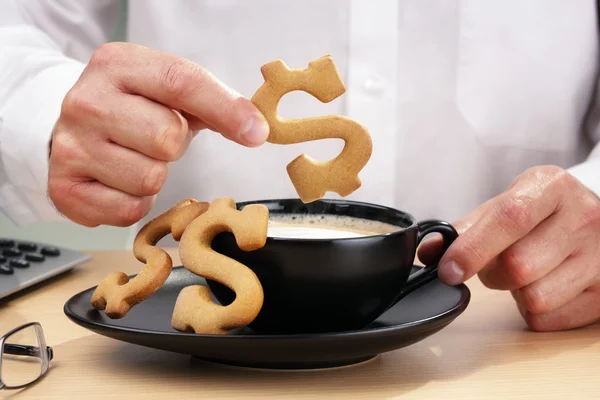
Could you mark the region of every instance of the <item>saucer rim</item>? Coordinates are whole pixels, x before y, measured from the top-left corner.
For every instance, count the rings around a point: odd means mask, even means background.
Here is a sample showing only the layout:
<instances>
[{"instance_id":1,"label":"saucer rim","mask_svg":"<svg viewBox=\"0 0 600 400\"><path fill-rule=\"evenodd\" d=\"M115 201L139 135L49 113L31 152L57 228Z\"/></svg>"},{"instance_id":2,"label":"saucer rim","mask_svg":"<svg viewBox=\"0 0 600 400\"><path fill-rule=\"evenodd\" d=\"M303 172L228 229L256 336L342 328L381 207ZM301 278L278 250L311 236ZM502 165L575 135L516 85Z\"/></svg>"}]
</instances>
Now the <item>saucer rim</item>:
<instances>
[{"instance_id":1,"label":"saucer rim","mask_svg":"<svg viewBox=\"0 0 600 400\"><path fill-rule=\"evenodd\" d=\"M72 310L71 306L80 298L86 295L91 295L98 285L93 286L76 293L67 299L63 307L64 314L73 322L92 331L105 330L151 336L159 336L176 338L185 337L225 340L285 340L296 341L322 339L321 340L352 338L367 335L382 335L395 332L400 329L404 330L429 325L433 323L444 324L450 319L454 319L464 312L470 303L471 292L465 283L454 286L446 286L450 288L460 290L462 296L454 305L441 313L427 318L386 326L357 329L352 330L315 333L269 334L230 334L200 334L175 331L169 332L112 325L87 319ZM414 291L409 296L437 280L436 278ZM171 273L175 270L185 269L182 265L173 267ZM137 274L131 274L128 279L134 278ZM412 268L420 268L416 264ZM200 278L205 282L205 278Z\"/></svg>"}]
</instances>

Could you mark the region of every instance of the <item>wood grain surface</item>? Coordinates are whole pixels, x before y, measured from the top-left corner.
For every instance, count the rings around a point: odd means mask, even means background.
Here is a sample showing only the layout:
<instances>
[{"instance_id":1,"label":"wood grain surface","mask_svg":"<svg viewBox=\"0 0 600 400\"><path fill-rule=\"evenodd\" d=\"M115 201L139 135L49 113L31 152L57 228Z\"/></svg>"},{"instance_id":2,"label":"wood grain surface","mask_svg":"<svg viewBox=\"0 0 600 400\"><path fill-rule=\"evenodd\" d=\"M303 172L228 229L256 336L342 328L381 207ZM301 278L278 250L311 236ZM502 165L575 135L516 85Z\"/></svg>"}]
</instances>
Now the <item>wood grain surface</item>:
<instances>
[{"instance_id":1,"label":"wood grain surface","mask_svg":"<svg viewBox=\"0 0 600 400\"><path fill-rule=\"evenodd\" d=\"M22 323L38 320L44 328L48 344L54 347L55 356L48 374L40 382L20 390L0 390L0 398L11 399L214 399L501 399L600 399L600 325L569 331L550 333L529 332L520 317L509 294L486 289L475 278L468 283L473 295L470 306L458 319L438 333L412 346L382 355L361 365L331 370L296 372L266 371L231 368L195 360L189 357L121 342L95 334L72 323L63 313L63 305L73 294L98 284L107 273L114 270L137 273L141 266L129 251L90 252L94 259L65 275L8 299L0 304L0 331L4 332ZM176 266L179 260L176 252L171 250Z\"/></svg>"}]
</instances>

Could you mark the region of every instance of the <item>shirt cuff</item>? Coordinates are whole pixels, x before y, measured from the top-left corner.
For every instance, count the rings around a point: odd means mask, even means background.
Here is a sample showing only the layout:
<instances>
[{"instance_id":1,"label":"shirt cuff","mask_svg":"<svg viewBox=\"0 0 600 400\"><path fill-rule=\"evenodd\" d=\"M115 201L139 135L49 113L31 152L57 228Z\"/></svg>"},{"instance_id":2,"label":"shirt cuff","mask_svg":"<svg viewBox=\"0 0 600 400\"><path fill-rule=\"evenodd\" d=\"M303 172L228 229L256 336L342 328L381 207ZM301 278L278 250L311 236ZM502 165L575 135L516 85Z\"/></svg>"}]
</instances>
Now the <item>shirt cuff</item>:
<instances>
[{"instance_id":1,"label":"shirt cuff","mask_svg":"<svg viewBox=\"0 0 600 400\"><path fill-rule=\"evenodd\" d=\"M567 171L589 189L597 196L600 198L600 157L593 157L584 162L567 169Z\"/></svg>"},{"instance_id":2,"label":"shirt cuff","mask_svg":"<svg viewBox=\"0 0 600 400\"><path fill-rule=\"evenodd\" d=\"M67 220L54 207L47 195L48 171L48 145L53 128L59 116L63 99L76 82L85 68L84 64L73 62L44 69L28 80L11 99L9 103L2 113L0 121L0 160L3 164L5 182L0 181L0 208L17 226L36 221L62 221Z\"/></svg>"}]
</instances>

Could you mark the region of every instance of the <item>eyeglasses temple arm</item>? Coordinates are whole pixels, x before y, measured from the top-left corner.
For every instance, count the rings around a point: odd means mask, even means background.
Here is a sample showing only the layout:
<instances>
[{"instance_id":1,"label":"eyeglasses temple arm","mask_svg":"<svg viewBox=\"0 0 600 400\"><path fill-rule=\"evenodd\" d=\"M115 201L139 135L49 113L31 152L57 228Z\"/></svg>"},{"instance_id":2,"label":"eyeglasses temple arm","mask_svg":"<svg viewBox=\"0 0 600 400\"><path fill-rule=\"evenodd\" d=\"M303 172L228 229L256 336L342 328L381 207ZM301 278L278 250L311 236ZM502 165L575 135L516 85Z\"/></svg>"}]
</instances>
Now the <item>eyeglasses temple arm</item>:
<instances>
[{"instance_id":1,"label":"eyeglasses temple arm","mask_svg":"<svg viewBox=\"0 0 600 400\"><path fill-rule=\"evenodd\" d=\"M12 344L6 343L4 346L4 353L13 355L30 356L39 357L39 347L35 346L26 345ZM53 351L52 347L47 346L47 351L48 361L52 360L53 356Z\"/></svg>"}]
</instances>

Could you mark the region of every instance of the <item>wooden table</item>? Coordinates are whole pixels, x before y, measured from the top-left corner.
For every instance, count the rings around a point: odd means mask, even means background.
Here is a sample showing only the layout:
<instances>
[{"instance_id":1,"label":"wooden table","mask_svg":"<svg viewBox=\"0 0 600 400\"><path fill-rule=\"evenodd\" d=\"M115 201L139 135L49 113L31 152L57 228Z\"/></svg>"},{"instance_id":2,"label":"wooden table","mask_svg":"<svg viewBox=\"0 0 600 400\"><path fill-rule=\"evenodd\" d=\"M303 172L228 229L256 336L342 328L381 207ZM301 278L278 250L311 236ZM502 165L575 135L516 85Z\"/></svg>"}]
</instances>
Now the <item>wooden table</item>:
<instances>
[{"instance_id":1,"label":"wooden table","mask_svg":"<svg viewBox=\"0 0 600 400\"><path fill-rule=\"evenodd\" d=\"M553 333L535 333L527 331L509 294L486 289L476 279L468 283L473 296L470 306L457 320L438 333L415 345L382 355L371 361L361 365L325 371L290 372L238 369L205 363L186 356L124 343L92 333L72 323L63 313L63 305L73 294L98 284L107 273L116 268L132 274L139 271L140 265L128 251L92 252L93 260L70 273L0 304L0 331L4 332L20 324L38 320L44 328L48 343L55 348L55 358L47 375L36 384L18 391L0 391L0 399L188 399L338 399L600 399L600 324L578 330ZM175 262L179 261L176 252L171 251Z\"/></svg>"}]
</instances>

